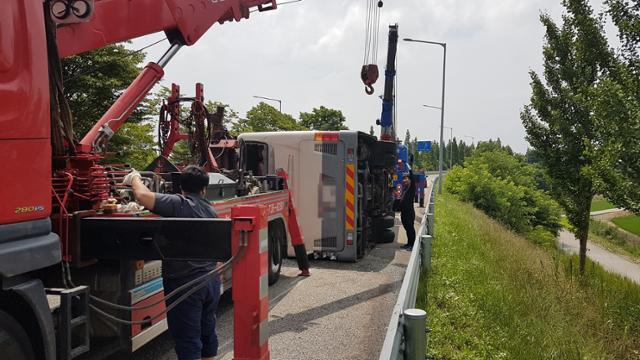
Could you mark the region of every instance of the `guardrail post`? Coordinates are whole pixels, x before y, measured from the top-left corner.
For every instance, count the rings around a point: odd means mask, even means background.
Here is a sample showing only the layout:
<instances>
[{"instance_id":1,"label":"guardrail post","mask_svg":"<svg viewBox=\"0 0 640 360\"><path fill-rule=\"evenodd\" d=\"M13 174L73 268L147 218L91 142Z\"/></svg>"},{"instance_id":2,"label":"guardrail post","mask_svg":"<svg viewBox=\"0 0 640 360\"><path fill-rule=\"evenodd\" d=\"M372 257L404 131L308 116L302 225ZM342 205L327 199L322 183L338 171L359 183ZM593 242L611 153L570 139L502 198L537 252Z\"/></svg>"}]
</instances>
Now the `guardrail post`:
<instances>
[{"instance_id":1,"label":"guardrail post","mask_svg":"<svg viewBox=\"0 0 640 360\"><path fill-rule=\"evenodd\" d=\"M429 212L428 214L427 212L427 227L428 231L427 232L428 234L433 236L435 233L435 227L434 214L433 212Z\"/></svg>"},{"instance_id":2,"label":"guardrail post","mask_svg":"<svg viewBox=\"0 0 640 360\"><path fill-rule=\"evenodd\" d=\"M269 340L268 323L269 300L268 291L268 238L267 207L259 205L251 206L237 206L231 209L231 218L233 222L232 235L232 250L235 255L242 244L245 246L244 253L233 263L232 274L234 326L234 360L269 360L269 356L268 338Z\"/></svg>"},{"instance_id":3,"label":"guardrail post","mask_svg":"<svg viewBox=\"0 0 640 360\"><path fill-rule=\"evenodd\" d=\"M426 270L430 271L431 267L432 245L432 235L421 235L422 249L422 263L421 261L422 266L422 270Z\"/></svg>"},{"instance_id":4,"label":"guardrail post","mask_svg":"<svg viewBox=\"0 0 640 360\"><path fill-rule=\"evenodd\" d=\"M420 309L408 309L404 311L405 356L403 357L407 360L420 360L425 359L426 351L426 321L427 315L425 311Z\"/></svg>"}]
</instances>

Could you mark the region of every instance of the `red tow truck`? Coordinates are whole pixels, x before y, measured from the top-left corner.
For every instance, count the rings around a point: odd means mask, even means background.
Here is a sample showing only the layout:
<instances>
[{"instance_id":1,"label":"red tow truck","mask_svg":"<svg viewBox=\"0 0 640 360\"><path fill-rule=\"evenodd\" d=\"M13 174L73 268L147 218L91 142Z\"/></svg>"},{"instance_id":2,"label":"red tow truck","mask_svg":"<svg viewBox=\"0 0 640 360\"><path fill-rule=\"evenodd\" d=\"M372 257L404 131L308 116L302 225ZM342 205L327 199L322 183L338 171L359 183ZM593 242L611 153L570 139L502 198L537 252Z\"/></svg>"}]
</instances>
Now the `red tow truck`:
<instances>
[{"instance_id":1,"label":"red tow truck","mask_svg":"<svg viewBox=\"0 0 640 360\"><path fill-rule=\"evenodd\" d=\"M276 282L284 248L291 242L296 251L301 269L308 268L306 253L284 172L257 177L238 171L231 194L215 200L216 211L224 218L203 220L153 218L150 214L127 207L132 191L120 185L122 178L131 170L126 165L104 164L102 155L108 141L164 74L163 68L182 46L193 45L214 24L247 19L253 10L264 11L277 8L274 0L4 0L0 4L0 114L0 151L5 169L0 180L0 357L8 359L72 359L97 349L134 351L166 329L160 263L161 259L205 259L230 262L240 247L252 248L242 236L253 229L251 237L259 240L260 247L246 257L261 263L266 261L266 245L269 250L269 282ZM162 30L171 45L159 61L150 63L82 140L74 139L72 119L64 100L59 59ZM154 192L177 192L174 172L143 171L144 181ZM251 291L260 293L264 308L264 288L267 278L260 275ZM224 183L212 183L210 194L222 194L230 188ZM249 215L252 209L258 209L266 224ZM260 357L266 355L260 325ZM184 237L197 240L189 246L179 245ZM234 276L234 283L248 280Z\"/></svg>"}]
</instances>

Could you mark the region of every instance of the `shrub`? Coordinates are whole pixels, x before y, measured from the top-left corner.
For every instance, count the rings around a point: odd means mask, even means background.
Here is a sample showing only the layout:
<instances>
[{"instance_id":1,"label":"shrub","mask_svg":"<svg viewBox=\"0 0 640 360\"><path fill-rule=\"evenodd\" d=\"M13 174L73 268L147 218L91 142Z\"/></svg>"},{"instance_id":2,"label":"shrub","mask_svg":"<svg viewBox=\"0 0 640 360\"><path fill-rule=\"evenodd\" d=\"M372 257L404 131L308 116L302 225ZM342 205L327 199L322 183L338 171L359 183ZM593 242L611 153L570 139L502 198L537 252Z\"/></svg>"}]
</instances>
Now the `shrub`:
<instances>
[{"instance_id":1,"label":"shrub","mask_svg":"<svg viewBox=\"0 0 640 360\"><path fill-rule=\"evenodd\" d=\"M560 229L561 212L559 206L545 191L538 188L539 183L539 171L535 166L525 163L524 158L509 153L503 150L491 150L476 153L465 161L464 167L456 166L448 174L445 180L445 187L448 192L453 194L463 201L469 202L489 215L507 225L514 231L525 234L530 234L535 242L543 244L549 243L549 239L555 237ZM550 236L542 235L544 231L548 232Z\"/></svg>"}]
</instances>

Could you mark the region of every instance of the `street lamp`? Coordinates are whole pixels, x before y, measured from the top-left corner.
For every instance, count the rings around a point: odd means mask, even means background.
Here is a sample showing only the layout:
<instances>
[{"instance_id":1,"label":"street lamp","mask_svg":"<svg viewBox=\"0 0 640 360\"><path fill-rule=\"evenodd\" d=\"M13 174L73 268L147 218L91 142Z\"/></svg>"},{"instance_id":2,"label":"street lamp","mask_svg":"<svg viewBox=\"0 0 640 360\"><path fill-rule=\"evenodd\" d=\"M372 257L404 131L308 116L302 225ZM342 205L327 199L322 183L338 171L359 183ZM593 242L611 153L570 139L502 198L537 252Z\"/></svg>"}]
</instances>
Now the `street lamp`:
<instances>
[{"instance_id":1,"label":"street lamp","mask_svg":"<svg viewBox=\"0 0 640 360\"><path fill-rule=\"evenodd\" d=\"M444 51L443 56L442 86L442 94L440 112L441 110L440 144L441 149L444 149L443 134L445 106L445 94L446 72L446 55L447 47L446 43L430 41L405 38L404 41L422 43L442 46ZM439 194L442 194L443 172L443 151L440 151L439 156Z\"/></svg>"},{"instance_id":2,"label":"street lamp","mask_svg":"<svg viewBox=\"0 0 640 360\"><path fill-rule=\"evenodd\" d=\"M279 103L279 112L283 113L282 112L282 100L278 99L265 97L261 96L255 96L255 95L252 97L257 98L271 101L275 101Z\"/></svg>"},{"instance_id":3,"label":"street lamp","mask_svg":"<svg viewBox=\"0 0 640 360\"><path fill-rule=\"evenodd\" d=\"M475 138L474 136L464 135L465 138L471 138L472 140L472 146L475 142Z\"/></svg>"}]
</instances>

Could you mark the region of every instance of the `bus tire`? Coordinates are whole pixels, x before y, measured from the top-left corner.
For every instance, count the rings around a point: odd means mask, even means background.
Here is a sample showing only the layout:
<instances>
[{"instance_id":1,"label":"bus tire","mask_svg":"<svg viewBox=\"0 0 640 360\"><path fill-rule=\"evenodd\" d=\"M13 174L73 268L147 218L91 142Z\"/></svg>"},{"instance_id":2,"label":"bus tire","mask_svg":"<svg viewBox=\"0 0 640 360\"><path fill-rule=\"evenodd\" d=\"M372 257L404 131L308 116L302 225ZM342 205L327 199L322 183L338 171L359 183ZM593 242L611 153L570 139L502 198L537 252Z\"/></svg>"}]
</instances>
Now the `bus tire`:
<instances>
[{"instance_id":1,"label":"bus tire","mask_svg":"<svg viewBox=\"0 0 640 360\"><path fill-rule=\"evenodd\" d=\"M0 354L2 354L2 358L8 359L25 360L35 360L35 354L30 340L24 328L14 318L4 311L0 310Z\"/></svg>"},{"instance_id":2,"label":"bus tire","mask_svg":"<svg viewBox=\"0 0 640 360\"><path fill-rule=\"evenodd\" d=\"M378 233L377 238L377 243L392 243L395 239L395 234L393 230L394 229L387 229L389 228L382 230Z\"/></svg>"},{"instance_id":3,"label":"bus tire","mask_svg":"<svg viewBox=\"0 0 640 360\"><path fill-rule=\"evenodd\" d=\"M393 216L389 216L389 215L381 218L380 225L381 223L380 227L385 228L392 228L395 224L395 217Z\"/></svg>"},{"instance_id":4,"label":"bus tire","mask_svg":"<svg viewBox=\"0 0 640 360\"><path fill-rule=\"evenodd\" d=\"M285 256L285 252L283 252L283 238L286 239L283 229L279 221L271 221L268 226L268 281L269 285L273 285L278 281L280 274L284 256Z\"/></svg>"}]
</instances>

